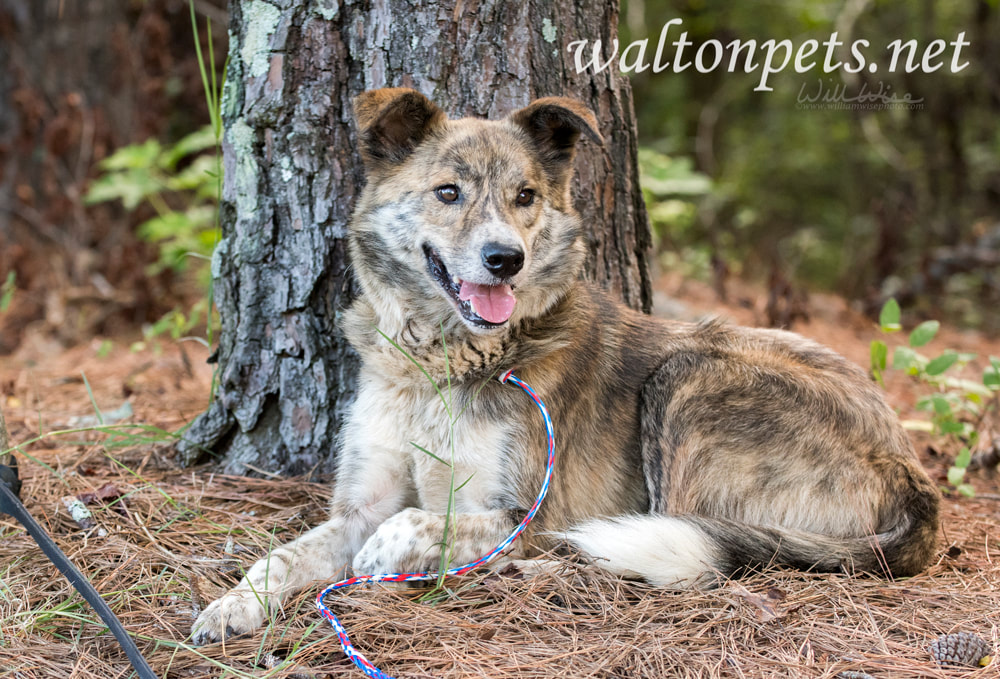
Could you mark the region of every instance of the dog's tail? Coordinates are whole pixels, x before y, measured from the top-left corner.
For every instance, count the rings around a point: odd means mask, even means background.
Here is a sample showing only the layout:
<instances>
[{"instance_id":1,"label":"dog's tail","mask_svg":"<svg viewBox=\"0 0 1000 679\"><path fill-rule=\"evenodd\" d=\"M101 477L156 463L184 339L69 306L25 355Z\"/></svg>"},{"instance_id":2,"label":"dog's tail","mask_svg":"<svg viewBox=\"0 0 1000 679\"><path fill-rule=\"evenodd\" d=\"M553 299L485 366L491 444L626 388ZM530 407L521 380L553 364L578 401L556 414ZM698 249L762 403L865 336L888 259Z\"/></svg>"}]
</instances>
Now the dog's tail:
<instances>
[{"instance_id":1,"label":"dog's tail","mask_svg":"<svg viewBox=\"0 0 1000 679\"><path fill-rule=\"evenodd\" d=\"M894 527L884 532L862 537L833 537L796 530L753 526L731 520L690 516L641 515L589 521L570 530L566 536L570 542L606 570L630 577L640 577L658 586L677 588L708 586L773 564L788 566L802 570L864 572L885 576L905 577L917 573L926 566L933 554L936 536L937 504L929 500L926 506L903 515Z\"/></svg>"}]
</instances>

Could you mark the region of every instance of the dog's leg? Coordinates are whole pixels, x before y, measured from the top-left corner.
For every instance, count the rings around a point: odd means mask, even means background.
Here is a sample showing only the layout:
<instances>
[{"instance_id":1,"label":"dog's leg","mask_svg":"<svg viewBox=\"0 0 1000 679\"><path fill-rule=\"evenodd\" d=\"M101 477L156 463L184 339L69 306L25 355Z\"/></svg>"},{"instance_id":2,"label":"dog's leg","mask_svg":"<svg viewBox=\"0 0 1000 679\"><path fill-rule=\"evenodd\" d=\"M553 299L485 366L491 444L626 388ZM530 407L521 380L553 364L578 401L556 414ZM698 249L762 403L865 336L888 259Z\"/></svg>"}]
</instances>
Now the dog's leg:
<instances>
[{"instance_id":1,"label":"dog's leg","mask_svg":"<svg viewBox=\"0 0 1000 679\"><path fill-rule=\"evenodd\" d=\"M509 535L524 516L525 511L509 509L457 514L449 524L447 539L445 535L445 515L409 508L399 512L380 525L354 558L353 567L356 574L372 574L434 571L440 566L441 548L446 539L448 548L448 568L460 566L478 559L493 549ZM506 554L507 558L515 558L522 552L516 540Z\"/></svg>"},{"instance_id":2,"label":"dog's leg","mask_svg":"<svg viewBox=\"0 0 1000 679\"><path fill-rule=\"evenodd\" d=\"M273 612L290 596L316 580L332 580L345 571L358 549L379 525L413 498L413 492L403 465L396 456L371 454L363 463L357 456L344 455L338 474L331 519L293 541L275 549L251 567L238 585L206 608L192 627L194 644L201 644L251 632L262 625L267 614Z\"/></svg>"}]
</instances>

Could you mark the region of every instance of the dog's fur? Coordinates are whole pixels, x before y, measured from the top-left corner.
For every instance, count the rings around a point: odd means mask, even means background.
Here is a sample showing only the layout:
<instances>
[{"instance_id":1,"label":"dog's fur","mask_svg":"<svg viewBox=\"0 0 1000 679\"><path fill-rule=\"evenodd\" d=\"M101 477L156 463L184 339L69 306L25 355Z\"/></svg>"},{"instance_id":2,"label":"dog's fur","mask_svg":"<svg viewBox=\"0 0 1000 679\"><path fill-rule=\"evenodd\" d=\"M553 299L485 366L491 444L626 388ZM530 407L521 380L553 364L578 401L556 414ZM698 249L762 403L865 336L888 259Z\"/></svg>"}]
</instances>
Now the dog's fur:
<instances>
[{"instance_id":1,"label":"dog's fur","mask_svg":"<svg viewBox=\"0 0 1000 679\"><path fill-rule=\"evenodd\" d=\"M462 413L453 428L457 517L450 530L452 564L471 562L507 536L534 501L544 470L546 436L536 408L520 390L489 378L511 367L546 400L556 428L557 462L551 490L535 521L506 558L528 557L565 539L600 567L668 587L704 585L773 563L804 569L860 571L906 577L925 567L934 552L939 494L916 460L895 415L862 370L821 346L789 332L661 321L631 311L579 279L584 253L583 233L569 196L574 147L581 134L601 141L592 112L569 98L542 99L500 121L449 120L438 107L414 90L387 89L362 94L355 108L368 179L350 227L350 253L363 293L343 318L344 331L363 358L358 398L343 436L330 520L256 563L237 587L208 607L193 626L196 643L248 632L262 624L266 612L309 583L337 579L350 564L357 573L433 570L438 565L452 472L410 442L449 459L450 417ZM513 309L477 314L451 275L516 304ZM490 246L524 259L498 273L485 260ZM425 374L391 342L400 345L452 400L450 414Z\"/></svg>"}]
</instances>

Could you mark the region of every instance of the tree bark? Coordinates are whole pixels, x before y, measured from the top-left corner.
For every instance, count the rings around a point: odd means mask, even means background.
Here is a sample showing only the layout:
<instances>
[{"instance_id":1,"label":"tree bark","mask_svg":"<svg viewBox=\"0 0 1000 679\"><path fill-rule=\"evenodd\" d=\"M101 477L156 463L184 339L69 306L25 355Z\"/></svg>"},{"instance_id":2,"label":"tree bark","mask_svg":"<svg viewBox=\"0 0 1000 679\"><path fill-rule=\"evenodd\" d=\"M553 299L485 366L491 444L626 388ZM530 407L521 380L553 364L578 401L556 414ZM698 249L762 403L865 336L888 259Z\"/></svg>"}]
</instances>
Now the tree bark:
<instances>
[{"instance_id":1,"label":"tree bark","mask_svg":"<svg viewBox=\"0 0 1000 679\"><path fill-rule=\"evenodd\" d=\"M345 232L363 176L352 123L351 98L366 89L406 85L424 93L453 116L500 117L540 96L574 96L594 108L606 145L582 144L577 157L575 203L591 233L586 275L619 295L628 305L648 311L652 303L648 261L651 239L637 177L635 124L629 84L612 67L599 74L576 72L566 45L576 39L600 39L606 47L617 35L617 1L387 0L372 2L231 0L230 9L231 56L225 94L223 237L213 260L213 275L222 325L218 355L220 377L214 403L191 427L181 448L186 462L195 462L206 448L223 455L225 470L233 473L274 472L289 474L331 470L343 415L354 395L358 359L337 330L339 313L351 300L352 284L345 252Z\"/></svg>"}]
</instances>

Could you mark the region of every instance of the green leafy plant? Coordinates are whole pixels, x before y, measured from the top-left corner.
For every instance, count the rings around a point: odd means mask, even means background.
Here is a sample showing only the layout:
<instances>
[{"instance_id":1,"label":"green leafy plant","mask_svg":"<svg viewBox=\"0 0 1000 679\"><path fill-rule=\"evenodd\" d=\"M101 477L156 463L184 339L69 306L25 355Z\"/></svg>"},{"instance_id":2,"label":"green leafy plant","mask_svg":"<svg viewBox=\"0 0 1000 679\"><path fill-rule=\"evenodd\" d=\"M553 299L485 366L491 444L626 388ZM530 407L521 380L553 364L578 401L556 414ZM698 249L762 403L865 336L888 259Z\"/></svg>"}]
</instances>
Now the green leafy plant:
<instances>
[{"instance_id":1,"label":"green leafy plant","mask_svg":"<svg viewBox=\"0 0 1000 679\"><path fill-rule=\"evenodd\" d=\"M155 139L121 148L100 163L103 174L90 186L85 199L88 204L120 200L126 209L132 211L145 204L151 205L157 214L137 227L140 237L159 246L159 258L151 267L150 274L156 274L166 269L181 271L187 268L190 254L207 259L216 243L217 183L217 161L212 154L201 153L215 147L216 140L210 125L184 137L173 145L165 146Z\"/></svg>"},{"instance_id":2,"label":"green leafy plant","mask_svg":"<svg viewBox=\"0 0 1000 679\"><path fill-rule=\"evenodd\" d=\"M148 139L143 143L122 147L99 164L102 174L90 187L84 201L89 204L120 200L127 210L133 211L143 204L149 204L157 214L137 227L140 237L159 246L159 257L149 272L154 275L166 269L181 271L187 268L191 257L207 261L219 239L219 206L222 183L221 141L222 137L221 102L222 83L214 68L214 51L210 19L206 24L208 52L207 64L202 52L193 2L189 2L195 49L210 119L209 124L166 146L156 139Z\"/></svg>"},{"instance_id":3,"label":"green leafy plant","mask_svg":"<svg viewBox=\"0 0 1000 679\"><path fill-rule=\"evenodd\" d=\"M168 337L175 342L182 341L193 341L210 348L209 340L193 334L203 325L210 328L217 324L217 314L214 309L210 310L208 300L203 298L198 300L186 311L180 308L172 309L154 323L143 328L143 338L134 342L130 345L131 352L138 352L150 349L156 354L162 353L161 338Z\"/></svg>"},{"instance_id":4,"label":"green leafy plant","mask_svg":"<svg viewBox=\"0 0 1000 679\"><path fill-rule=\"evenodd\" d=\"M987 414L997 411L1000 400L1000 359L991 357L980 381L959 377L959 371L978 357L974 354L948 349L931 358L918 351L932 341L940 329L939 321L931 320L917 325L908 335L906 345L897 346L893 352L891 369L904 372L920 384L929 388L929 392L917 398L916 409L929 413L929 421L903 423L910 428L923 430L934 435L947 437L959 445L959 451L948 473L948 483L963 495L972 496L974 491L965 478L975 450L983 436L981 430ZM871 370L874 378L884 386L884 375L889 366L889 347L885 341L876 338L870 345ZM879 324L883 333L894 333L902 330L900 306L893 298L885 303L880 313Z\"/></svg>"},{"instance_id":5,"label":"green leafy plant","mask_svg":"<svg viewBox=\"0 0 1000 679\"><path fill-rule=\"evenodd\" d=\"M690 275L705 278L710 268L709 262L710 250L703 242L703 234L699 233L698 210L698 201L712 190L712 181L708 176L696 171L689 157L674 157L649 148L639 148L638 153L640 183L654 235L660 243L669 243L669 249L664 252L665 257L677 257L676 261L670 261L667 267L673 270L680 268Z\"/></svg>"},{"instance_id":6,"label":"green leafy plant","mask_svg":"<svg viewBox=\"0 0 1000 679\"><path fill-rule=\"evenodd\" d=\"M223 173L221 144L223 133L221 107L223 80L214 69L215 58L211 21L206 18L207 61L202 51L198 25L193 2L189 2L195 49L209 115L209 124L170 145L164 145L155 139L121 148L100 164L103 173L91 186L85 199L89 204L119 200L128 211L148 203L157 213L138 227L139 237L159 245L159 256L148 272L154 275L166 269L181 271L188 269L192 260L201 262L198 273L205 278L208 296L197 301L188 309L175 308L143 330L143 339L130 345L134 352L150 348L156 353L161 352L160 338L168 334L174 340L194 340L211 347L218 320L214 307L214 287L207 264L221 236L220 212ZM206 339L193 335L202 323L205 327ZM215 376L213 376L211 399L215 393ZM101 350L107 353L111 348L102 346Z\"/></svg>"}]
</instances>

